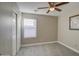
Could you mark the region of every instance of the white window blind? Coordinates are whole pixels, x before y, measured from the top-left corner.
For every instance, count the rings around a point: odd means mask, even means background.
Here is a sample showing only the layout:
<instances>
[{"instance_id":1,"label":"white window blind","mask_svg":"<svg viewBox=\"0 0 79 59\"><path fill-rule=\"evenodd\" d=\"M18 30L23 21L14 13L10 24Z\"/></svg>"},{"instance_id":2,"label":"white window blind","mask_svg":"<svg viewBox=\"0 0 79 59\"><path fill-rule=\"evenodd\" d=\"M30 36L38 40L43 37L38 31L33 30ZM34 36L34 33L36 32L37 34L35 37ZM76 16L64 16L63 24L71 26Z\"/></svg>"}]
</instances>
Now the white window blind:
<instances>
[{"instance_id":1,"label":"white window blind","mask_svg":"<svg viewBox=\"0 0 79 59\"><path fill-rule=\"evenodd\" d=\"M34 19L30 19L24 18L24 38L33 38L31 37L35 38L36 36L36 20Z\"/></svg>"}]
</instances>

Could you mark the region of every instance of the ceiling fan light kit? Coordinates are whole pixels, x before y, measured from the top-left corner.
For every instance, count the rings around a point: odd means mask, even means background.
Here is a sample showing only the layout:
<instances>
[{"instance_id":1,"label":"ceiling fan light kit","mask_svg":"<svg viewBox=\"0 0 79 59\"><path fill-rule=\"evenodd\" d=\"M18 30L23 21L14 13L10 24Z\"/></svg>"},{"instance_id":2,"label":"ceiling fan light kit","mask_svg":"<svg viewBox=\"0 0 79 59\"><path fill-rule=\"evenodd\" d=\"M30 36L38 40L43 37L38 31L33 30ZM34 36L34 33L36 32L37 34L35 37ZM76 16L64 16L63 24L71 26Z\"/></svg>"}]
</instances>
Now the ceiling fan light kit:
<instances>
[{"instance_id":1,"label":"ceiling fan light kit","mask_svg":"<svg viewBox=\"0 0 79 59\"><path fill-rule=\"evenodd\" d=\"M49 7L50 11L54 11L56 9L54 8L50 8Z\"/></svg>"}]
</instances>

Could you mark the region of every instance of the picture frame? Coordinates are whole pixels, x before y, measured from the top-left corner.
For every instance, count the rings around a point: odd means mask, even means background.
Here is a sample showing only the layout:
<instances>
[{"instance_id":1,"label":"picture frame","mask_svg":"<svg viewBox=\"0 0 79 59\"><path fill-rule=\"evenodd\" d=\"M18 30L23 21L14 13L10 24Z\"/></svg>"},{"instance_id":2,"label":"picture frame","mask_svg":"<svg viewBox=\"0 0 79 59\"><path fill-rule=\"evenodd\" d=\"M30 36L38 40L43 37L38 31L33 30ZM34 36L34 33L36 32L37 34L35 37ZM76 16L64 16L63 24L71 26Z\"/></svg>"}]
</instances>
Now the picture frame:
<instances>
[{"instance_id":1,"label":"picture frame","mask_svg":"<svg viewBox=\"0 0 79 59\"><path fill-rule=\"evenodd\" d=\"M79 30L79 14L72 16L69 17L69 30Z\"/></svg>"}]
</instances>

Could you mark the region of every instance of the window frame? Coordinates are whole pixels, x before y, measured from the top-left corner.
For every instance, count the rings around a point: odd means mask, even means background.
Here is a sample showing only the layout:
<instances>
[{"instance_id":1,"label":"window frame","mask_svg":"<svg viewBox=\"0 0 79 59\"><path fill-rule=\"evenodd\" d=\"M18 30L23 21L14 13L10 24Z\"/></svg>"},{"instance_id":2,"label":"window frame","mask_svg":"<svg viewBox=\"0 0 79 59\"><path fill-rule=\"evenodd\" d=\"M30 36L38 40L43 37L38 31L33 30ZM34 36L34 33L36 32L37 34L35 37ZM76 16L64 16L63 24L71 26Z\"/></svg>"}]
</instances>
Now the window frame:
<instances>
[{"instance_id":1,"label":"window frame","mask_svg":"<svg viewBox=\"0 0 79 59\"><path fill-rule=\"evenodd\" d=\"M23 34L23 38L31 39L32 38L37 38L37 19L31 18L25 18L28 19L32 19L36 21L36 37L24 37L24 22L25 16L23 19L23 23L22 21L23 25L22 23L23 29L22 28Z\"/></svg>"}]
</instances>

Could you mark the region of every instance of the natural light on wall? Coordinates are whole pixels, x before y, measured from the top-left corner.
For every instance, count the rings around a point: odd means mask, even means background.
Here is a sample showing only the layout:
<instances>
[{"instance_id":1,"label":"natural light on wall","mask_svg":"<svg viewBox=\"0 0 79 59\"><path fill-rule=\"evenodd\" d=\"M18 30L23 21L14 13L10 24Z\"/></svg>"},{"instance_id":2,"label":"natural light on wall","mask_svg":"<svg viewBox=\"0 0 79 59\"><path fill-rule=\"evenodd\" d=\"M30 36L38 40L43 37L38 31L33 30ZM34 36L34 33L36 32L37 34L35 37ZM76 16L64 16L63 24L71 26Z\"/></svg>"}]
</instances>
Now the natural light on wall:
<instances>
[{"instance_id":1,"label":"natural light on wall","mask_svg":"<svg viewBox=\"0 0 79 59\"><path fill-rule=\"evenodd\" d=\"M24 38L35 38L36 36L36 19L30 19L24 18Z\"/></svg>"}]
</instances>

